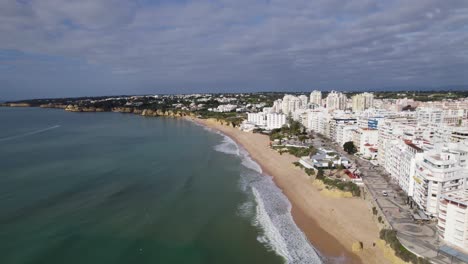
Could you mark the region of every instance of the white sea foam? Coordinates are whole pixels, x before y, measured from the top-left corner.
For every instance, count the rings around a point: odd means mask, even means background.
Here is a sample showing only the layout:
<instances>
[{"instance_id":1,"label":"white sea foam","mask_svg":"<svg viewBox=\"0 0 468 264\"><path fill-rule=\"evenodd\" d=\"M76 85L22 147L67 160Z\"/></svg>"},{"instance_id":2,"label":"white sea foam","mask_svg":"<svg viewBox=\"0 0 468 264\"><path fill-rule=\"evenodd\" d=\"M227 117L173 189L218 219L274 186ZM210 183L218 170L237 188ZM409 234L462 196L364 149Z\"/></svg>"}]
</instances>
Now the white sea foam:
<instances>
[{"instance_id":1,"label":"white sea foam","mask_svg":"<svg viewBox=\"0 0 468 264\"><path fill-rule=\"evenodd\" d=\"M215 150L219 152L220 152L233 155L240 156L240 153L238 145L230 138L226 136L224 136L222 143L219 144L215 146Z\"/></svg>"},{"instance_id":2,"label":"white sea foam","mask_svg":"<svg viewBox=\"0 0 468 264\"><path fill-rule=\"evenodd\" d=\"M252 186L252 191L255 198L257 204L256 213L256 217L254 221L254 224L259 227L263 230L263 234L257 238L260 242L265 244L279 255L289 262L291 259L286 242L283 238L280 232L276 227L272 221L266 210L263 200L256 188Z\"/></svg>"},{"instance_id":3,"label":"white sea foam","mask_svg":"<svg viewBox=\"0 0 468 264\"><path fill-rule=\"evenodd\" d=\"M42 129L29 132L13 136L6 137L2 138L0 138L0 142L3 141L7 141L12 140L29 136L45 132L60 127L60 125L55 125L50 127Z\"/></svg>"},{"instance_id":4,"label":"white sea foam","mask_svg":"<svg viewBox=\"0 0 468 264\"><path fill-rule=\"evenodd\" d=\"M236 142L227 136L217 131L208 130L223 136L223 141L219 144L215 146L215 150L221 152L239 157L244 168L241 172L241 176L239 182L239 188L247 194L251 199L240 205L238 209L238 214L244 217L253 218L253 225L258 228L260 233L257 239L267 248L272 250L278 255L283 257L287 263L297 263L316 264L323 263L315 249L309 242L303 232L298 228L293 219L291 213L291 204L281 190L276 186L271 177L262 174L262 169L250 156L246 150L236 144Z\"/></svg>"},{"instance_id":5,"label":"white sea foam","mask_svg":"<svg viewBox=\"0 0 468 264\"><path fill-rule=\"evenodd\" d=\"M259 223L260 227L263 231L263 236L259 241L268 245L267 247L274 249L277 254L284 257L287 263L322 263L321 259L313 247L302 232L297 226L294 221L291 214L291 205L280 189L274 183L271 177L263 176L261 180L257 181L252 184L252 190L254 194L257 205L257 213L255 223Z\"/></svg>"},{"instance_id":6,"label":"white sea foam","mask_svg":"<svg viewBox=\"0 0 468 264\"><path fill-rule=\"evenodd\" d=\"M254 172L262 173L262 169L260 165L254 161L252 159L248 153L247 151L242 148L241 147L239 153L241 154L242 160L242 165L250 169L256 171Z\"/></svg>"}]
</instances>

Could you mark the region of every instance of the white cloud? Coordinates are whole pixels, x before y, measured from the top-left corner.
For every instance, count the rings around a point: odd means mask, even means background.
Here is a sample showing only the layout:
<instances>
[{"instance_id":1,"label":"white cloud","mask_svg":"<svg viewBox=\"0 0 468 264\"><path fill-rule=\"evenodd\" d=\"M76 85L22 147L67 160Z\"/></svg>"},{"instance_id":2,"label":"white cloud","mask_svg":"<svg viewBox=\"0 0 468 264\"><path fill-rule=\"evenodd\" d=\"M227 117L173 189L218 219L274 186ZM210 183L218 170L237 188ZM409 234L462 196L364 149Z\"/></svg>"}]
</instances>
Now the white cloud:
<instances>
[{"instance_id":1,"label":"white cloud","mask_svg":"<svg viewBox=\"0 0 468 264\"><path fill-rule=\"evenodd\" d=\"M228 87L241 84L249 88L280 89L289 83L300 89L319 83L324 88L351 88L385 86L438 85L468 82L465 73L468 69L468 34L466 30L468 23L468 8L465 1L449 0L445 1L427 0L408 1L400 0L389 1L355 0L344 2L340 0L242 1L193 1L184 3L144 4L133 1L101 0L71 1L49 0L5 1L0 3L0 49L17 50L34 54L46 54L76 60L82 60L93 67L98 67L116 75L134 76L154 85L162 84L172 87L190 86L214 89L221 86Z\"/></svg>"}]
</instances>

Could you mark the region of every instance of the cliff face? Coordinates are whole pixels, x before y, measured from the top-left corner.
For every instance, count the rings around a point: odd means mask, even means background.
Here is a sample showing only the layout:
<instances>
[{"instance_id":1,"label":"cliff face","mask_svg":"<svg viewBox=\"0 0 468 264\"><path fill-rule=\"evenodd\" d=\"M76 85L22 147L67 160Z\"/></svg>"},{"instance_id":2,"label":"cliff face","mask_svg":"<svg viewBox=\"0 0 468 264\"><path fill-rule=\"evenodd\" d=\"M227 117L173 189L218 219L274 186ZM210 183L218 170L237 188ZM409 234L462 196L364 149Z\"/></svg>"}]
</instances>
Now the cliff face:
<instances>
[{"instance_id":1,"label":"cliff face","mask_svg":"<svg viewBox=\"0 0 468 264\"><path fill-rule=\"evenodd\" d=\"M28 103L10 103L9 106L12 107L29 107L32 106Z\"/></svg>"},{"instance_id":2,"label":"cliff face","mask_svg":"<svg viewBox=\"0 0 468 264\"><path fill-rule=\"evenodd\" d=\"M143 116L150 117L171 117L176 118L188 116L196 116L193 113L174 110L165 110L143 109L139 109L131 107L115 107L111 109L112 112L125 113L130 113ZM49 103L50 104L42 104L38 107L45 108L50 108L63 109L69 112L103 112L110 111L103 108L96 107L92 106L87 107L83 106L69 104L69 105ZM31 107L31 105L27 103L7 103L2 106L19 107Z\"/></svg>"},{"instance_id":3,"label":"cliff face","mask_svg":"<svg viewBox=\"0 0 468 264\"><path fill-rule=\"evenodd\" d=\"M97 108L92 106L90 107L81 107L77 105L69 105L65 107L65 111L74 112L104 112L105 110L101 108ZM59 108L61 108L60 106Z\"/></svg>"},{"instance_id":4,"label":"cliff face","mask_svg":"<svg viewBox=\"0 0 468 264\"><path fill-rule=\"evenodd\" d=\"M115 107L110 111L114 112L127 113L133 113L134 109L133 111L133 108L129 107Z\"/></svg>"},{"instance_id":5,"label":"cliff face","mask_svg":"<svg viewBox=\"0 0 468 264\"><path fill-rule=\"evenodd\" d=\"M43 104L38 107L45 108L55 108L64 109L68 106L67 105L59 104L48 103L50 104Z\"/></svg>"}]
</instances>

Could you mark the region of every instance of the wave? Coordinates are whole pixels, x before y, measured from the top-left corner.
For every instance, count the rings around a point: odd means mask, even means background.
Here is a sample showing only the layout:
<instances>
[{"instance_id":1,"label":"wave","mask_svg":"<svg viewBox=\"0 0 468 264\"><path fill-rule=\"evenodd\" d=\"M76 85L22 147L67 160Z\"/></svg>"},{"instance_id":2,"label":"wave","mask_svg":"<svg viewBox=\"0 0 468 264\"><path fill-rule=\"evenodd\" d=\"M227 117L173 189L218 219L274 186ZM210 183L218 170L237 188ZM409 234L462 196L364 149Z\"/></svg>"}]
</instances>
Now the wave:
<instances>
[{"instance_id":1,"label":"wave","mask_svg":"<svg viewBox=\"0 0 468 264\"><path fill-rule=\"evenodd\" d=\"M252 187L252 191L255 198L257 204L256 213L256 217L254 223L257 227L263 228L263 234L257 238L259 242L263 243L269 248L273 250L279 255L289 262L291 259L286 242L283 238L280 232L274 224L271 219L267 212L263 201L259 193L256 188Z\"/></svg>"},{"instance_id":2,"label":"wave","mask_svg":"<svg viewBox=\"0 0 468 264\"><path fill-rule=\"evenodd\" d=\"M0 138L0 142L5 141L7 141L12 140L29 136L45 132L60 127L60 125L56 125L46 128L29 132L26 133L13 136L6 137L2 138Z\"/></svg>"},{"instance_id":3,"label":"wave","mask_svg":"<svg viewBox=\"0 0 468 264\"><path fill-rule=\"evenodd\" d=\"M230 138L226 136L224 136L223 142L218 145L215 146L215 150L219 152L220 152L233 155L240 156L240 153L238 145Z\"/></svg>"},{"instance_id":4,"label":"wave","mask_svg":"<svg viewBox=\"0 0 468 264\"><path fill-rule=\"evenodd\" d=\"M304 233L298 228L293 219L291 213L291 204L287 198L273 181L271 177L263 175L261 180L257 181L252 184L252 191L254 194L257 205L257 214L254 223L263 230L263 237L259 240L274 250L279 255L284 257L287 263L306 263L315 264L322 263L320 256L309 242Z\"/></svg>"},{"instance_id":5,"label":"wave","mask_svg":"<svg viewBox=\"0 0 468 264\"><path fill-rule=\"evenodd\" d=\"M238 211L238 215L248 218L253 218L252 224L260 230L260 234L257 238L260 243L264 244L266 248L272 250L278 255L285 259L286 263L308 263L315 264L322 263L321 258L315 249L310 243L304 233L298 228L293 219L291 213L291 204L287 198L272 180L272 177L262 174L261 166L252 159L247 151L229 137L215 130L207 129L209 131L223 136L222 142L214 147L216 151L239 157L242 165L241 176L239 182L239 188L247 194L250 199L239 206Z\"/></svg>"}]
</instances>

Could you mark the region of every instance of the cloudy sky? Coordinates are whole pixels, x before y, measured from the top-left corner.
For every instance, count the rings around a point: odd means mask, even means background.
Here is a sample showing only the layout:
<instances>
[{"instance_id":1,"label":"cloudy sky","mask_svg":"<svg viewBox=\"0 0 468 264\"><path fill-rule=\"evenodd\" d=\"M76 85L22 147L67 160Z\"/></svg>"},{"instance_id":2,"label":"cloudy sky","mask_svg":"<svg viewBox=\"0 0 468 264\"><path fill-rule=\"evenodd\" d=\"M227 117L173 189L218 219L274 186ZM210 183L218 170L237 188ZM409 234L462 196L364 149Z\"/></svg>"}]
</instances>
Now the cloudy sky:
<instances>
[{"instance_id":1,"label":"cloudy sky","mask_svg":"<svg viewBox=\"0 0 468 264\"><path fill-rule=\"evenodd\" d=\"M468 84L468 0L276 0L186 1L116 0L0 0L0 99L120 94L261 91L270 90L285 91L298 90L307 91L315 89L356 90L380 89L388 87L421 88Z\"/></svg>"}]
</instances>

